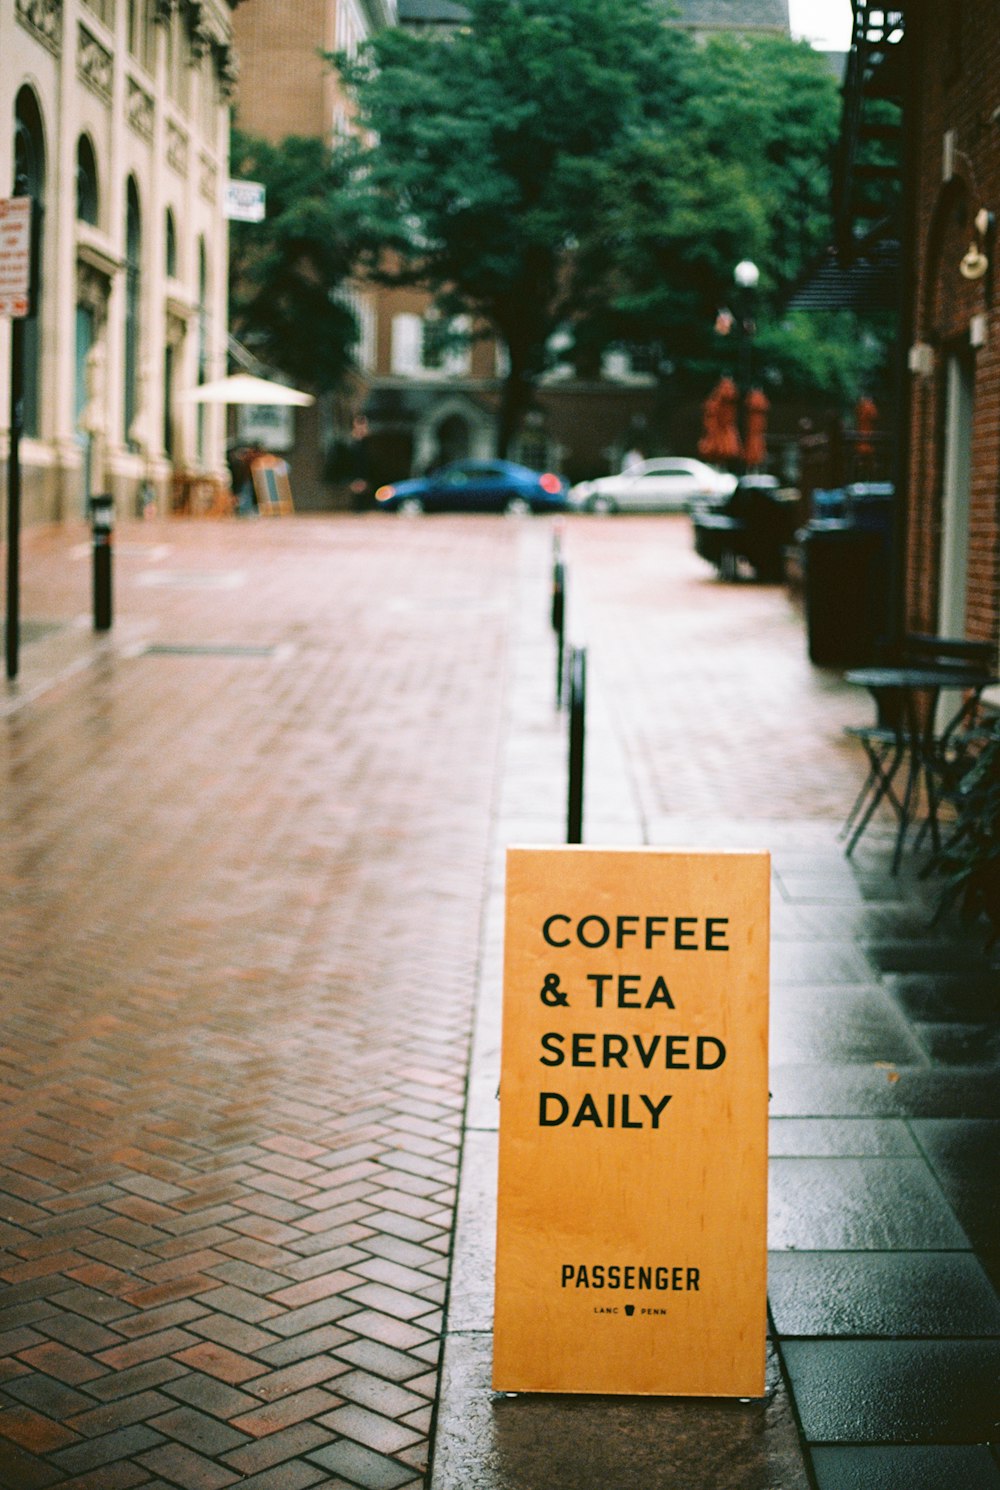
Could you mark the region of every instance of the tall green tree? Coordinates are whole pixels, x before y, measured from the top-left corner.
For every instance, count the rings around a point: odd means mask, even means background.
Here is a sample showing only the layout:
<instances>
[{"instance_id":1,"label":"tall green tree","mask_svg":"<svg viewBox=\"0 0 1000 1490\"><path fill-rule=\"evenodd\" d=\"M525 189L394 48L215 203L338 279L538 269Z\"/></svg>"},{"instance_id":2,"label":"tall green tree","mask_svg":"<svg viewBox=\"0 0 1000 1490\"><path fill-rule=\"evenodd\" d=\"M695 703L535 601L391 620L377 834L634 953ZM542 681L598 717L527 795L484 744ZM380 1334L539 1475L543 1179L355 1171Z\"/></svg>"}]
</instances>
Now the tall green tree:
<instances>
[{"instance_id":1,"label":"tall green tree","mask_svg":"<svg viewBox=\"0 0 1000 1490\"><path fill-rule=\"evenodd\" d=\"M354 261L355 247L342 207L348 162L319 139L291 137L276 145L234 130L231 153L231 172L234 178L262 181L266 189L267 216L263 223L232 223L230 243L230 322L233 332L260 360L317 393L336 388L351 362L351 350L357 335L355 320L342 293Z\"/></svg>"},{"instance_id":2,"label":"tall green tree","mask_svg":"<svg viewBox=\"0 0 1000 1490\"><path fill-rule=\"evenodd\" d=\"M568 320L576 320L596 286L581 283L580 243L600 230L595 215L638 141L663 137L689 86L678 58L690 46L685 36L662 26L662 13L648 0L469 0L470 24L443 40L390 30L375 36L356 60L336 59L375 141L361 161L356 198L371 268L397 282L420 283L432 291L443 311L463 311L488 323L506 347L508 362L498 439L504 452L530 401L532 385L546 366L548 341Z\"/></svg>"},{"instance_id":3,"label":"tall green tree","mask_svg":"<svg viewBox=\"0 0 1000 1490\"><path fill-rule=\"evenodd\" d=\"M601 209L616 225L593 234L582 247L591 269L583 280L603 288L609 275L604 261L617 261L613 294L592 305L590 336L599 343L610 335L631 342L656 341L682 380L704 381L735 353L740 321L752 318L764 332L769 366L793 388L811 392L817 383L801 356L810 340L809 327L789 321L786 338L781 304L789 289L830 242L829 161L840 122L837 86L824 58L804 44L777 37L745 38L721 35L678 59L684 71L681 105L663 136L627 142L633 158L620 179L626 184ZM823 334L845 339L839 355L822 359L826 371L847 374L854 338L842 321L827 321ZM734 266L748 257L758 265L761 282L751 301L734 286ZM716 334L716 312L730 308L736 329L728 341Z\"/></svg>"},{"instance_id":4,"label":"tall green tree","mask_svg":"<svg viewBox=\"0 0 1000 1490\"><path fill-rule=\"evenodd\" d=\"M737 321L756 318L769 371L790 390L844 397L869 351L843 316L812 327L786 319L781 312L784 294L829 241L829 159L839 126L839 92L825 60L802 42L722 36L698 47L681 31L664 26L661 0L468 0L469 25L448 36L428 38L390 29L373 39L355 60L335 59L355 98L372 144L360 150L350 195L368 270L392 282L419 284L431 291L442 311L479 317L505 345L509 361L497 443L502 453L530 402L533 385L547 365L555 332L582 374L597 372L603 350L614 342L646 343L688 390L708 386L736 349L715 332L718 310L731 305ZM733 282L734 265L748 256L760 266L760 284L752 305L740 305ZM835 355L812 355L826 336L837 342Z\"/></svg>"}]
</instances>

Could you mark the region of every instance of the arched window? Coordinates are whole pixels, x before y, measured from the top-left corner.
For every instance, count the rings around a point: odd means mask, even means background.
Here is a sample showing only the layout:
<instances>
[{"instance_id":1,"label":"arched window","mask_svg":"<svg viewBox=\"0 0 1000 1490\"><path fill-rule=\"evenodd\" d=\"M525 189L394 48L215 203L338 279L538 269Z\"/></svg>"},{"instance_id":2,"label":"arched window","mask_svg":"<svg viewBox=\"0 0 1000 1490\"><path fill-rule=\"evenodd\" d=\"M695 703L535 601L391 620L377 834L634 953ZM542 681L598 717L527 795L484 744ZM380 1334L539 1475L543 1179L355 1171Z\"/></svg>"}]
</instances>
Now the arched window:
<instances>
[{"instance_id":1,"label":"arched window","mask_svg":"<svg viewBox=\"0 0 1000 1490\"><path fill-rule=\"evenodd\" d=\"M41 117L36 97L30 88L24 86L19 92L16 105L15 140L15 177L24 182L29 193L40 197L44 189L45 170L43 133Z\"/></svg>"},{"instance_id":2,"label":"arched window","mask_svg":"<svg viewBox=\"0 0 1000 1490\"><path fill-rule=\"evenodd\" d=\"M141 322L141 221L138 191L134 178L130 178L127 187L126 222L124 387L123 410L123 435L126 442L132 444L130 432L138 411L138 378Z\"/></svg>"},{"instance_id":3,"label":"arched window","mask_svg":"<svg viewBox=\"0 0 1000 1490\"><path fill-rule=\"evenodd\" d=\"M87 135L81 135L78 141L76 175L76 215L78 220L95 226L99 223L99 193L97 163L92 143Z\"/></svg>"},{"instance_id":4,"label":"arched window","mask_svg":"<svg viewBox=\"0 0 1000 1490\"><path fill-rule=\"evenodd\" d=\"M14 163L15 189L30 194L40 205L44 205L45 183L45 157L43 124L37 100L31 88L23 87L18 94L15 111ZM35 306L35 315L24 322L24 376L23 429L28 436L36 436L40 433L41 417L40 405L41 303ZM37 214L34 227L39 239L36 247L39 265L42 261L42 214Z\"/></svg>"},{"instance_id":5,"label":"arched window","mask_svg":"<svg viewBox=\"0 0 1000 1490\"><path fill-rule=\"evenodd\" d=\"M167 277L173 279L177 278L177 241L175 221L172 210L167 209L165 220L165 272Z\"/></svg>"}]
</instances>

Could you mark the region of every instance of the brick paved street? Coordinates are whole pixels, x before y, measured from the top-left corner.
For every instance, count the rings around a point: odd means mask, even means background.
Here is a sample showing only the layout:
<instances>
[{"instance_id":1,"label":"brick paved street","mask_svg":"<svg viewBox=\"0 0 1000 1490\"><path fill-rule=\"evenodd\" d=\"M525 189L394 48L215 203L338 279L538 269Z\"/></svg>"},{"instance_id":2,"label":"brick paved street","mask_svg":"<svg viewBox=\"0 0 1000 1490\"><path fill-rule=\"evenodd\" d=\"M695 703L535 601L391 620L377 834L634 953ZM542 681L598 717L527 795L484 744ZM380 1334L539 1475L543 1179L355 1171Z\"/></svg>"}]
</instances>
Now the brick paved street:
<instances>
[{"instance_id":1,"label":"brick paved street","mask_svg":"<svg viewBox=\"0 0 1000 1490\"><path fill-rule=\"evenodd\" d=\"M547 619L552 530L545 521L345 518L123 525L116 542L114 632L93 641L87 532L29 532L24 545L22 677L1 696L4 1051L0 1164L0 1486L290 1490L316 1485L382 1490L421 1485L432 1441L477 988L496 971L496 868L505 839L520 829L559 842L565 726L554 710L554 649ZM594 796L588 834L606 841L666 843L688 823L725 838L770 819L776 838L828 846L859 782L859 762L841 732L865 707L849 687L807 666L800 619L784 590L720 584L692 553L685 520L580 520L567 523L573 626L588 634L593 692L589 779L615 760Z\"/></svg>"},{"instance_id":2,"label":"brick paved street","mask_svg":"<svg viewBox=\"0 0 1000 1490\"><path fill-rule=\"evenodd\" d=\"M119 539L115 580L118 627L133 656L111 652L7 717L3 799L5 1056L2 1238L4 1391L0 1480L5 1485L185 1485L418 1484L426 1455L449 1246L467 1043L502 696L508 589L518 541L514 527L425 528L342 524L134 527ZM86 543L67 567L27 543L24 618L66 619L89 605ZM32 645L24 646L24 689L32 686Z\"/></svg>"}]
</instances>

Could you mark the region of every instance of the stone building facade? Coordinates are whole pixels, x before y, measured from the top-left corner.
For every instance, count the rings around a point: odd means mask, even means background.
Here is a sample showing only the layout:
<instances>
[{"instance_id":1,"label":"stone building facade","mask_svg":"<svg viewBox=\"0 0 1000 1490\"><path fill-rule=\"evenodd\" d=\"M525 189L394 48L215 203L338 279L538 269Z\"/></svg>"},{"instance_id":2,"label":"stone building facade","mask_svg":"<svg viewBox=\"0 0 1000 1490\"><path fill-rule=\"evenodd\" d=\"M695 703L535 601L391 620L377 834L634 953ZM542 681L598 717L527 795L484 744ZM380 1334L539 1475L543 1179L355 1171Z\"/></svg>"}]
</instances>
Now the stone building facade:
<instances>
[{"instance_id":1,"label":"stone building facade","mask_svg":"<svg viewBox=\"0 0 1000 1490\"><path fill-rule=\"evenodd\" d=\"M88 492L111 491L120 511L136 511L152 500L167 509L176 471L223 472L224 412L177 402L180 392L226 372L227 239L223 200L228 172L229 108L237 72L228 0L0 0L0 110L7 123L0 133L0 195L11 196L18 176L41 205L40 288L36 316L26 323L24 434L20 445L24 522L61 520L84 514ZM4 456L9 403L10 321L0 319L0 416Z\"/></svg>"}]
</instances>

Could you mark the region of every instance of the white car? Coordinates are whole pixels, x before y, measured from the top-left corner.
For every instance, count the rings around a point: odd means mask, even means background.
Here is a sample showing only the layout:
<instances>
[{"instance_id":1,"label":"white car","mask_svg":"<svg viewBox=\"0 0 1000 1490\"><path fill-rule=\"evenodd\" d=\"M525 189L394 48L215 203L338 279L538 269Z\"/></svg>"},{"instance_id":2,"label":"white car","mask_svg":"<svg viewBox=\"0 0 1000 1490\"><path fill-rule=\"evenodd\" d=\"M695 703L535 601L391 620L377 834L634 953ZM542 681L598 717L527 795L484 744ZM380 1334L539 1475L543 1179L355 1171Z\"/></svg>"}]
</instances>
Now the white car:
<instances>
[{"instance_id":1,"label":"white car","mask_svg":"<svg viewBox=\"0 0 1000 1490\"><path fill-rule=\"evenodd\" d=\"M594 512L650 512L655 511L676 512L685 511L692 502L707 498L724 499L735 489L737 478L695 459L676 457L662 457L642 461L626 472L579 483L570 490L569 497L572 507Z\"/></svg>"}]
</instances>

